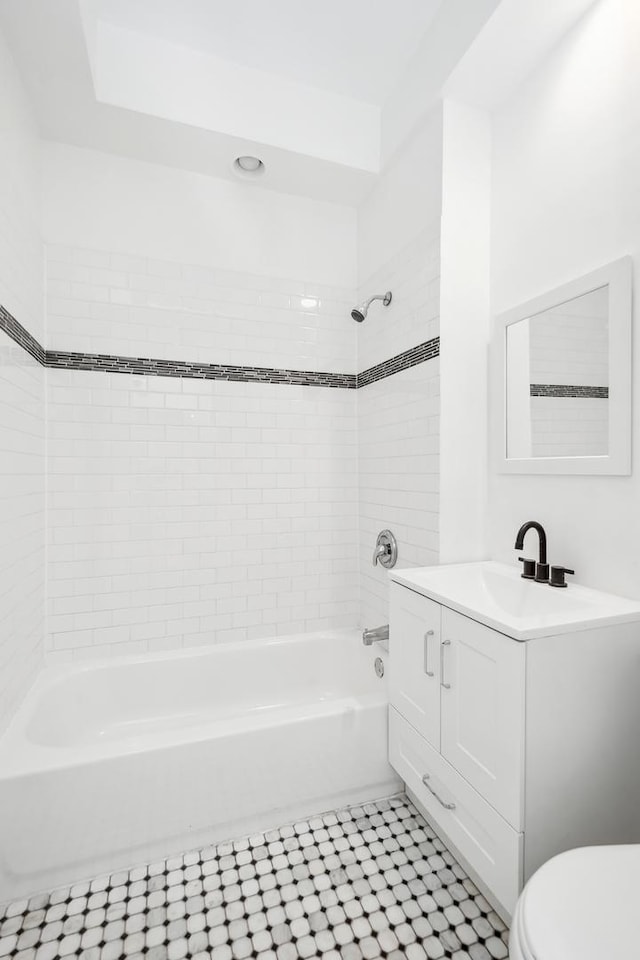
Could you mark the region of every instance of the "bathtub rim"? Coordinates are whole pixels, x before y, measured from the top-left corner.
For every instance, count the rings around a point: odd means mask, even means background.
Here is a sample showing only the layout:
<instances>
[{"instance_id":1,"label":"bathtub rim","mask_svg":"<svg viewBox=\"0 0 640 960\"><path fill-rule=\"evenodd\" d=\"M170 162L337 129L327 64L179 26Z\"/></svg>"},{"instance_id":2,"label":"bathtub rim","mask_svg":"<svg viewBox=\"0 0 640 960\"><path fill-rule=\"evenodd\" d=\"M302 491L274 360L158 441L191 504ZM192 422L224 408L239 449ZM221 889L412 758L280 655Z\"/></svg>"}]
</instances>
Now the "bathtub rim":
<instances>
[{"instance_id":1,"label":"bathtub rim","mask_svg":"<svg viewBox=\"0 0 640 960\"><path fill-rule=\"evenodd\" d=\"M212 651L249 651L269 647L276 647L293 643L309 643L323 639L345 639L361 642L361 631L357 628L332 628L318 631L270 636L252 640L237 640L220 643L213 642L183 647L177 647L158 651L113 653L99 656L89 655L70 660L62 660L54 650L45 655L44 664L28 690L21 704L25 702L34 689L45 680L53 680L57 675L80 674L119 664L135 665L162 662L169 660L188 660L201 658L210 655ZM120 644L113 644L116 649Z\"/></svg>"},{"instance_id":2,"label":"bathtub rim","mask_svg":"<svg viewBox=\"0 0 640 960\"><path fill-rule=\"evenodd\" d=\"M46 664L37 676L0 739L0 782L49 770L66 769L104 761L114 757L147 753L251 730L261 725L280 726L307 718L363 709L388 702L386 683L380 683L379 688L346 696L280 706L271 711L265 724L260 713L247 717L219 718L155 732L120 738L62 745L48 745L33 741L28 734L28 727L40 698L61 680L111 667L203 658L224 650L232 653L299 643L311 643L329 639L354 643L359 642L360 632L351 628L267 638L253 641L237 641L227 644L212 644L146 654L125 654L98 658L85 661ZM373 671L373 658L368 650L363 656L371 661Z\"/></svg>"}]
</instances>

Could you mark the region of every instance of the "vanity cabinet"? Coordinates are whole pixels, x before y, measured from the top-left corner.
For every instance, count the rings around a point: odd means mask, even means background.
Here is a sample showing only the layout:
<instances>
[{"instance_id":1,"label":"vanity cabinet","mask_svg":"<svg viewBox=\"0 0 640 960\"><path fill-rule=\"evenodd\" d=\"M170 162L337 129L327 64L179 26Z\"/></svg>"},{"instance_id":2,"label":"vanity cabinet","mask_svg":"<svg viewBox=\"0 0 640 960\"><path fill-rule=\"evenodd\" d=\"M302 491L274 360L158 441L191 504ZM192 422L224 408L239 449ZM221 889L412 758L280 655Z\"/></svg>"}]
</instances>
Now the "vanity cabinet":
<instances>
[{"instance_id":1,"label":"vanity cabinet","mask_svg":"<svg viewBox=\"0 0 640 960\"><path fill-rule=\"evenodd\" d=\"M524 727L524 646L405 587L391 583L389 684L390 696L390 762L478 872L489 874L501 901L512 901L519 891L522 822Z\"/></svg>"},{"instance_id":2,"label":"vanity cabinet","mask_svg":"<svg viewBox=\"0 0 640 960\"><path fill-rule=\"evenodd\" d=\"M519 641L401 583L392 582L388 673L390 701L389 742L390 760L417 804L505 916L510 916L526 879L550 856L578 845L640 841L640 764L635 743L640 731L640 623L629 623Z\"/></svg>"}]
</instances>

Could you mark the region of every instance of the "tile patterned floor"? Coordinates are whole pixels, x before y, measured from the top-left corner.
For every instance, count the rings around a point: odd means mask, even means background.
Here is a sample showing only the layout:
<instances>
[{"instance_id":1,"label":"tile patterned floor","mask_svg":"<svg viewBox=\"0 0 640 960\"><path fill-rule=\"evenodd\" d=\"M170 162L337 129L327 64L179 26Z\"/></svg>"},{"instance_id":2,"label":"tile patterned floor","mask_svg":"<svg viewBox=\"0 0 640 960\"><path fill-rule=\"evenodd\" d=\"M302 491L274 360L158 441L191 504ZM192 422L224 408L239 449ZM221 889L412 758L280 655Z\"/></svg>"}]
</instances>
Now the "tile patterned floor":
<instances>
[{"instance_id":1,"label":"tile patterned floor","mask_svg":"<svg viewBox=\"0 0 640 960\"><path fill-rule=\"evenodd\" d=\"M82 883L0 907L0 956L17 960L53 960L64 957L86 960L246 960L297 960L302 957L329 960L438 960L504 960L507 956L505 925L406 797L400 796L331 813L262 834Z\"/></svg>"}]
</instances>

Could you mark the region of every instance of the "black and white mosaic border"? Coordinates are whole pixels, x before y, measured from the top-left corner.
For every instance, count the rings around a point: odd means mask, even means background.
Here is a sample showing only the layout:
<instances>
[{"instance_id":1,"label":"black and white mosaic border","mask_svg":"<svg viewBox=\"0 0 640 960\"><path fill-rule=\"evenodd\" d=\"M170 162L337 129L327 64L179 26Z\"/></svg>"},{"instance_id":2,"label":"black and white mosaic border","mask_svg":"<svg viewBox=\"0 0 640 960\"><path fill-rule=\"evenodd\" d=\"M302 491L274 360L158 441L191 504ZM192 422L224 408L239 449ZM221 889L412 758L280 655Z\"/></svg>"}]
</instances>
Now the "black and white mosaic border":
<instances>
[{"instance_id":1,"label":"black and white mosaic border","mask_svg":"<svg viewBox=\"0 0 640 960\"><path fill-rule=\"evenodd\" d=\"M4 308L0 305L0 328L13 340L41 364L49 368L92 371L137 375L242 382L314 386L343 389L358 389L403 371L439 356L439 336L407 350L358 374L323 372L222 364L212 364L52 350L45 350L35 338Z\"/></svg>"},{"instance_id":2,"label":"black and white mosaic border","mask_svg":"<svg viewBox=\"0 0 640 960\"><path fill-rule=\"evenodd\" d=\"M40 344L4 307L0 305L0 329L4 331L13 341L21 347L42 365L46 365L46 352Z\"/></svg>"},{"instance_id":3,"label":"black and white mosaic border","mask_svg":"<svg viewBox=\"0 0 640 960\"><path fill-rule=\"evenodd\" d=\"M438 336L430 340L404 351L390 359L369 368L357 375L357 387L359 388L375 382L439 356L440 340Z\"/></svg>"},{"instance_id":4,"label":"black and white mosaic border","mask_svg":"<svg viewBox=\"0 0 640 960\"><path fill-rule=\"evenodd\" d=\"M96 371L153 376L231 381L253 383L264 383L330 387L354 390L356 386L356 375L245 366L210 364L143 358L56 351L46 351L46 366L52 368Z\"/></svg>"},{"instance_id":5,"label":"black and white mosaic border","mask_svg":"<svg viewBox=\"0 0 640 960\"><path fill-rule=\"evenodd\" d=\"M530 396L535 397L558 398L587 398L608 399L609 395L609 388L597 386L581 385L541 384L530 384Z\"/></svg>"}]
</instances>

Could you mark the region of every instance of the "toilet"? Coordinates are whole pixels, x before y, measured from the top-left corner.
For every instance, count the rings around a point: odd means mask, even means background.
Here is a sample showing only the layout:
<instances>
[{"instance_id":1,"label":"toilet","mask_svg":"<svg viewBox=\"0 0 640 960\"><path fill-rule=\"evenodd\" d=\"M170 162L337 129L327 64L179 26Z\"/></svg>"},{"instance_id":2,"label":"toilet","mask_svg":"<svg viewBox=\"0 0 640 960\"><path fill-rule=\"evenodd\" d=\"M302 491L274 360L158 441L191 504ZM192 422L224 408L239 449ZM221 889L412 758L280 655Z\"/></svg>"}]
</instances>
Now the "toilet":
<instances>
[{"instance_id":1,"label":"toilet","mask_svg":"<svg viewBox=\"0 0 640 960\"><path fill-rule=\"evenodd\" d=\"M516 905L513 917L509 940L510 960L628 960L640 959L640 844L579 848L563 853L546 862L528 881Z\"/></svg>"}]
</instances>

